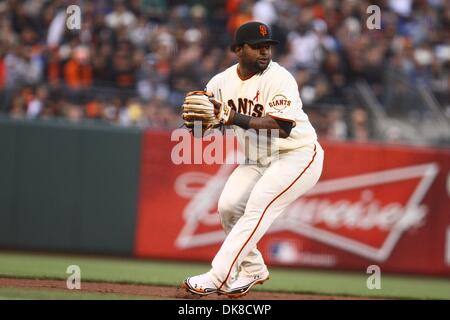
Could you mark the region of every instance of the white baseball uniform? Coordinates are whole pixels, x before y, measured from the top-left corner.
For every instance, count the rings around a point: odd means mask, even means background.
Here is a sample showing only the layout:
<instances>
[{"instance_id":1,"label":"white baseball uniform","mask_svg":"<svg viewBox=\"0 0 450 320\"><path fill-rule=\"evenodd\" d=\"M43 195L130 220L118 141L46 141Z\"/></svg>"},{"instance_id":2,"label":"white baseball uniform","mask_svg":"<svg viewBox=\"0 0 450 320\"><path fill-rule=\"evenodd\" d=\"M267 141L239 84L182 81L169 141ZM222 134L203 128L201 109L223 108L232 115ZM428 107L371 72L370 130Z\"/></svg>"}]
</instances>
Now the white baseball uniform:
<instances>
[{"instance_id":1,"label":"white baseball uniform","mask_svg":"<svg viewBox=\"0 0 450 320\"><path fill-rule=\"evenodd\" d=\"M258 152L259 146L253 143L257 140L245 138L248 131L233 125L240 146L245 148L246 140L248 145L246 155L252 163L239 165L230 176L220 197L218 208L222 224L227 236L220 249L213 260L209 275L217 287L223 289L231 285L232 278L239 272L245 275L268 275L267 268L256 246L275 219L283 212L286 207L316 184L322 172L324 152L317 140L317 136L305 113L303 112L297 84L293 76L276 62L271 61L266 69L246 80L242 80L237 73L237 64L214 76L205 89L239 113L255 117L271 116L277 119L289 121L295 125L292 129L288 138L271 138L271 142L275 144L279 152L268 156L263 152Z\"/></svg>"}]
</instances>

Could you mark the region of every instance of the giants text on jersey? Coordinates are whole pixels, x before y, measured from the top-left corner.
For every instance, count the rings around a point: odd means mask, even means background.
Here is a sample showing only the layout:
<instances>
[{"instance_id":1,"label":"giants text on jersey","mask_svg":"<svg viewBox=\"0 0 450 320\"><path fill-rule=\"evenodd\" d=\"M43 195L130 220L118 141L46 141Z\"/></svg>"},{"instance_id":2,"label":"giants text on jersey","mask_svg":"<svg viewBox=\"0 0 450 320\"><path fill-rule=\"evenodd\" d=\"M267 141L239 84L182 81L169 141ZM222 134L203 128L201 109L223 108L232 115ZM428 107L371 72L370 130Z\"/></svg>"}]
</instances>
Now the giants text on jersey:
<instances>
[{"instance_id":1,"label":"giants text on jersey","mask_svg":"<svg viewBox=\"0 0 450 320\"><path fill-rule=\"evenodd\" d=\"M236 64L213 77L206 86L207 91L213 93L215 97L220 99L237 112L243 114L255 117L262 117L267 115L280 120L292 122L294 126L288 138L272 138L271 143L276 145L276 149L282 152L299 148L317 141L317 135L302 107L302 103L300 98L297 84L294 78L286 69L275 62L271 61L267 68L263 72L253 75L250 79L243 80L238 76ZM237 137L241 147L246 143L245 137L249 135L245 130L237 126L233 126ZM270 159L261 158L259 155L264 153L255 152L245 153L250 160L257 161L263 164L270 162ZM250 150L257 150L259 146L250 146ZM256 141L252 139L246 141Z\"/></svg>"}]
</instances>

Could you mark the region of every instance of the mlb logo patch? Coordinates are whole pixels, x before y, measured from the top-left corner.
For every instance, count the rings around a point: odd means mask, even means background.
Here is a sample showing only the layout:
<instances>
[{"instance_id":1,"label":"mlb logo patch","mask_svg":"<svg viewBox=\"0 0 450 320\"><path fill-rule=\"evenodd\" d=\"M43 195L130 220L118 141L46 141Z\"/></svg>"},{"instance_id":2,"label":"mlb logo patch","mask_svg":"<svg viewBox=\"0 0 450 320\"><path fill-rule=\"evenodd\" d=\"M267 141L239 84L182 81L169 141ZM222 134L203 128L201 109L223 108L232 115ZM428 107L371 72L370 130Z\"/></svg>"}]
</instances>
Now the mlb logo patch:
<instances>
[{"instance_id":1,"label":"mlb logo patch","mask_svg":"<svg viewBox=\"0 0 450 320\"><path fill-rule=\"evenodd\" d=\"M271 261L279 263L284 263L288 264L297 262L299 258L299 255L298 251L297 246L294 242L290 241L277 241L272 243L269 247L269 257Z\"/></svg>"}]
</instances>

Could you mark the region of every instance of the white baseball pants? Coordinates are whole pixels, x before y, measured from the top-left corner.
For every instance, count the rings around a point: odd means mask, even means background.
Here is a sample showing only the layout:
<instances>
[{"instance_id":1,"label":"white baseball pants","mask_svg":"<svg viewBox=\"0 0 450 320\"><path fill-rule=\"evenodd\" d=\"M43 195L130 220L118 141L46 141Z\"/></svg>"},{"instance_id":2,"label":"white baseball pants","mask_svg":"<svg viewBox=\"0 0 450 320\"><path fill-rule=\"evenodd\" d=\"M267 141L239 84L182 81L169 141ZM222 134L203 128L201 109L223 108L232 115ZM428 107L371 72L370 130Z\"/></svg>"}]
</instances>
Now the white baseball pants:
<instances>
[{"instance_id":1,"label":"white baseball pants","mask_svg":"<svg viewBox=\"0 0 450 320\"><path fill-rule=\"evenodd\" d=\"M264 274L268 271L261 254L257 249L257 244L277 217L295 200L313 187L317 182L322 172L324 153L321 145L317 142L282 154L275 160L267 166L249 165L239 165L229 177L219 200L218 209L223 227L227 236L212 262L212 268L208 273L217 287L223 289L229 287L231 278L238 272L247 275Z\"/></svg>"}]
</instances>

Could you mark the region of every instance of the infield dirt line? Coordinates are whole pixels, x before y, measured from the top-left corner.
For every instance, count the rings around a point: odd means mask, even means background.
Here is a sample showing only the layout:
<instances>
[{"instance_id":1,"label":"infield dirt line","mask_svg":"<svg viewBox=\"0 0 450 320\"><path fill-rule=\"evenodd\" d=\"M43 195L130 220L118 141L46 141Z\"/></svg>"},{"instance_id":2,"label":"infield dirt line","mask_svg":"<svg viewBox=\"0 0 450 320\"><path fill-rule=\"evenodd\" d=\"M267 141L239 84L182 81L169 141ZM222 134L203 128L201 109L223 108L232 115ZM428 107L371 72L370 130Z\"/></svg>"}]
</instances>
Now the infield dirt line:
<instances>
[{"instance_id":1,"label":"infield dirt line","mask_svg":"<svg viewBox=\"0 0 450 320\"><path fill-rule=\"evenodd\" d=\"M117 294L147 297L159 299L191 299L214 300L231 300L228 297L215 295L215 294L203 297L199 297L179 288L162 286L134 284L124 284L101 282L85 282L81 282L81 289L76 291L81 293L83 292ZM324 295L319 295L291 293L253 291L245 296L240 298L240 300L369 300L369 297L356 297ZM45 290L60 290L74 291L67 289L65 280L35 279L13 278L0 278L0 287L23 288L29 288Z\"/></svg>"}]
</instances>

